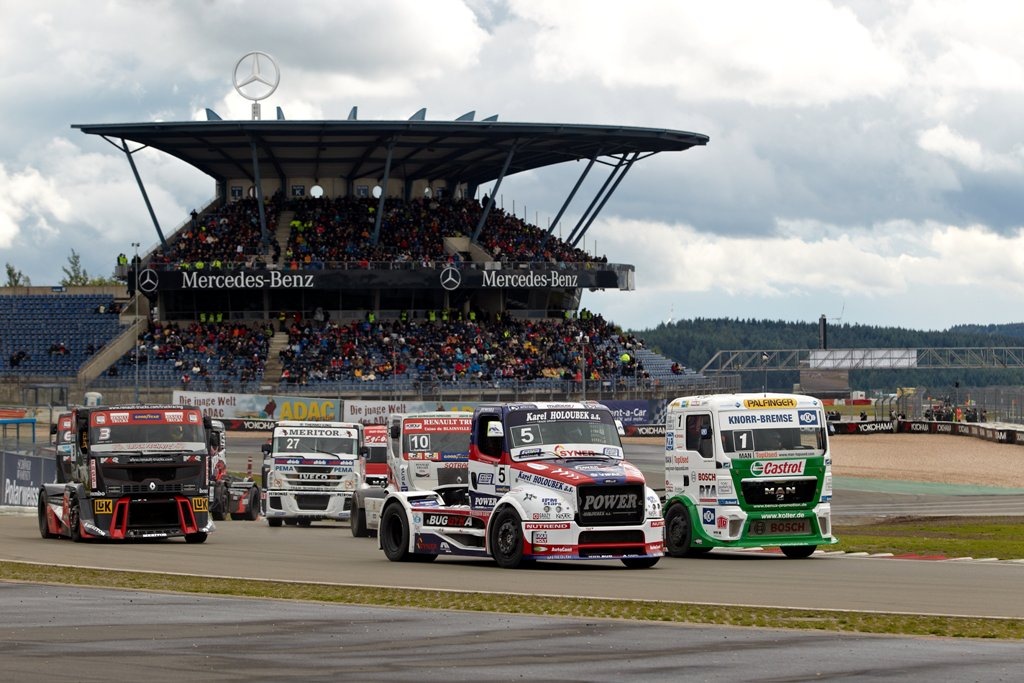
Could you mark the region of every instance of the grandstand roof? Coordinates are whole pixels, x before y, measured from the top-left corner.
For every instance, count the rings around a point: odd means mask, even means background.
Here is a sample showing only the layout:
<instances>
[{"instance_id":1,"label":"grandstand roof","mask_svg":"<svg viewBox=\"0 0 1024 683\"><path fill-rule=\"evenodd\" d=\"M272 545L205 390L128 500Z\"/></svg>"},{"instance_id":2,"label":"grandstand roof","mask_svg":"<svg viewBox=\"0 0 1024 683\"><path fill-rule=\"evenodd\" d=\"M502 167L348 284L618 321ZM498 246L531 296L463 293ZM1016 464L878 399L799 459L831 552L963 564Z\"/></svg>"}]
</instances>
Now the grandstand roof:
<instances>
[{"instance_id":1,"label":"grandstand roof","mask_svg":"<svg viewBox=\"0 0 1024 683\"><path fill-rule=\"evenodd\" d=\"M644 156L665 151L681 151L709 142L706 135L676 130L617 126L482 121L358 121L216 120L208 121L72 125L88 134L100 135L124 150L126 141L148 146L176 157L219 180L246 177L253 179L254 144L261 178L311 177L317 180L332 178L384 177L389 145L394 144L389 177L408 180L445 179L477 186L499 177L513 147L507 175L568 161L606 157Z\"/></svg>"}]
</instances>

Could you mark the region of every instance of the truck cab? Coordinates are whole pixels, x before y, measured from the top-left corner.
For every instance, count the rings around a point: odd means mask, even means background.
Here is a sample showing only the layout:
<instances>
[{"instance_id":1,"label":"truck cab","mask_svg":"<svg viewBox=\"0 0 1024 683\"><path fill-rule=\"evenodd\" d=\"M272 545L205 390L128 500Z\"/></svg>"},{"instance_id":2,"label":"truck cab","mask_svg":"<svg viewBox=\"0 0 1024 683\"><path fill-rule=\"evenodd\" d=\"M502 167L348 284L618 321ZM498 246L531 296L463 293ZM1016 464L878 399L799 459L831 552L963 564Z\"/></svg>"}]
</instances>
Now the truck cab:
<instances>
[{"instance_id":1,"label":"truck cab","mask_svg":"<svg viewBox=\"0 0 1024 683\"><path fill-rule=\"evenodd\" d=\"M384 487L362 486L354 495L351 529L354 537L368 536L377 531L384 499L389 491L434 491L450 502L453 496L465 496L468 477L468 458L472 419L472 413L453 411L432 411L430 412L389 415L385 428L386 438L386 481Z\"/></svg>"},{"instance_id":2,"label":"truck cab","mask_svg":"<svg viewBox=\"0 0 1024 683\"><path fill-rule=\"evenodd\" d=\"M209 463L210 513L215 521L222 521L229 517L233 520L256 520L259 516L261 495L259 487L250 476L242 477L231 473L228 468L227 459L227 432L222 420L212 419L207 433L209 454Z\"/></svg>"},{"instance_id":3,"label":"truck cab","mask_svg":"<svg viewBox=\"0 0 1024 683\"><path fill-rule=\"evenodd\" d=\"M364 425L364 437L366 448L365 457L361 457L357 464L357 475L360 487L374 487L382 489L387 486L388 472L388 426L384 424Z\"/></svg>"},{"instance_id":4,"label":"truck cab","mask_svg":"<svg viewBox=\"0 0 1024 683\"><path fill-rule=\"evenodd\" d=\"M379 545L391 561L431 560L440 554L493 558L500 567L513 568L534 560L614 559L631 568L652 568L663 554L663 523L658 496L647 486L640 471L624 459L619 427L607 407L595 402L489 404L478 407L473 413L469 449L469 483L446 493L399 491L389 493L381 515Z\"/></svg>"},{"instance_id":5,"label":"truck cab","mask_svg":"<svg viewBox=\"0 0 1024 683\"><path fill-rule=\"evenodd\" d=\"M665 492L666 553L676 557L703 553L715 548L779 547L788 558L808 558L818 546L838 542L831 534L832 476L827 424L821 401L810 396L763 393L680 397L670 402L666 413Z\"/></svg>"},{"instance_id":6,"label":"truck cab","mask_svg":"<svg viewBox=\"0 0 1024 683\"><path fill-rule=\"evenodd\" d=\"M365 455L363 425L352 422L324 422L278 421L273 431L271 450L264 456L263 475L265 493L262 498L263 513L271 527L278 527L285 523L307 526L318 520L349 520L352 496L358 485L357 462L361 453Z\"/></svg>"}]
</instances>

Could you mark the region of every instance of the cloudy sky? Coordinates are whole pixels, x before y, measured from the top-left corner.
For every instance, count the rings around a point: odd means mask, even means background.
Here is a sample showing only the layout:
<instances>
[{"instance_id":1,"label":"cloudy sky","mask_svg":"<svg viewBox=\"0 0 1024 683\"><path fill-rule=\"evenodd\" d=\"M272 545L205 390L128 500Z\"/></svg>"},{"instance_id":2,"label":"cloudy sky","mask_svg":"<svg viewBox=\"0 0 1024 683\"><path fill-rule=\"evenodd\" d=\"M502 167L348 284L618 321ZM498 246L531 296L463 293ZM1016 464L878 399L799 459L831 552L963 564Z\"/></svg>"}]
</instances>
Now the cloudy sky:
<instances>
[{"instance_id":1,"label":"cloudy sky","mask_svg":"<svg viewBox=\"0 0 1024 683\"><path fill-rule=\"evenodd\" d=\"M585 293L584 305L629 328L651 327L668 318L725 317L814 321L822 314L846 322L941 330L955 324L1024 321L1024 16L1020 3L929 1L656 2L609 0L332 0L291 3L211 0L73 2L0 0L0 258L40 285L56 285L72 248L90 275L110 275L115 255L135 240L152 247L157 237L124 155L102 139L70 129L72 124L202 120L207 106L225 118L248 119L250 103L235 93L230 79L235 62L252 49L269 52L282 66L281 86L264 105L265 117L279 105L288 119L344 119L355 105L361 119L404 120L424 106L429 119L451 120L468 111L506 121L624 125L692 131L710 136L708 146L638 162L587 235L587 250L636 266L637 291ZM135 156L162 227L174 226L213 195L213 180L164 155L146 151ZM573 186L579 169L568 165L508 178L499 192L503 207L546 227ZM569 212L582 213L602 176Z\"/></svg>"}]
</instances>

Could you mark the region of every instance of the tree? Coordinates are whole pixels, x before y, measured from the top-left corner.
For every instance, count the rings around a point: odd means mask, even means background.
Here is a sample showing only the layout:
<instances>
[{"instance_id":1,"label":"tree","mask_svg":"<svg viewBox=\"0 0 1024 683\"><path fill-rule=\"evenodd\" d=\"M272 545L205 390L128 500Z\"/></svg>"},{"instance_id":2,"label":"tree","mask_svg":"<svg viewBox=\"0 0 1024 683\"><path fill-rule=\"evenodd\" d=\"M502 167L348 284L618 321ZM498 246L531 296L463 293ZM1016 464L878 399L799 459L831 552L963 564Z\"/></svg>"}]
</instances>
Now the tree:
<instances>
[{"instance_id":1,"label":"tree","mask_svg":"<svg viewBox=\"0 0 1024 683\"><path fill-rule=\"evenodd\" d=\"M32 286L29 277L24 274L9 263L5 263L7 278L6 285L7 287Z\"/></svg>"},{"instance_id":2,"label":"tree","mask_svg":"<svg viewBox=\"0 0 1024 683\"><path fill-rule=\"evenodd\" d=\"M101 277L90 278L88 273L81 265L80 256L73 248L68 258L68 265L61 268L65 275L59 284L66 287L71 286L94 286L115 285L120 284L116 279Z\"/></svg>"}]
</instances>

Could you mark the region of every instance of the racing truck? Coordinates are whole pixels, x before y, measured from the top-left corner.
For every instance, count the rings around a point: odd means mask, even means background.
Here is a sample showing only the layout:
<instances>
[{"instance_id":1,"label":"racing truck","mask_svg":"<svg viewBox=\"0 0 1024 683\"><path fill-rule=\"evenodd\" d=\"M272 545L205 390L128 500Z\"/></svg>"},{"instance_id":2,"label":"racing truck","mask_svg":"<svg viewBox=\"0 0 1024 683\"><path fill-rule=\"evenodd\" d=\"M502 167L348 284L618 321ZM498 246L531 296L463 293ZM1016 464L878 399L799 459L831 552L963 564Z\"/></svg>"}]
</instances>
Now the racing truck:
<instances>
[{"instance_id":1,"label":"racing truck","mask_svg":"<svg viewBox=\"0 0 1024 683\"><path fill-rule=\"evenodd\" d=\"M156 405L125 405L106 407L76 408L58 421L58 443L70 446L67 452L57 451L59 477L65 481L43 484L39 492L38 513L39 532L43 538L68 537L75 541L100 538L117 540L130 539L183 537L188 543L203 543L214 527L208 513L208 456L206 430L209 425L198 408ZM65 425L70 439L60 434Z\"/></svg>"},{"instance_id":2,"label":"racing truck","mask_svg":"<svg viewBox=\"0 0 1024 683\"><path fill-rule=\"evenodd\" d=\"M432 561L440 554L492 558L501 568L514 568L536 560L619 560L629 568L652 568L663 554L663 523L660 498L646 484L641 471L624 459L621 430L608 408L596 402L494 403L479 406L472 415L469 449L469 483L433 491L390 491L383 503L378 538L379 546L390 561Z\"/></svg>"},{"instance_id":3,"label":"racing truck","mask_svg":"<svg viewBox=\"0 0 1024 683\"><path fill-rule=\"evenodd\" d=\"M831 534L832 474L827 425L821 401L810 396L768 393L685 396L669 402L666 419L665 472L666 500L664 506L666 553L675 557L702 554L716 547L731 548L778 546L787 558L808 558L818 546L839 542Z\"/></svg>"},{"instance_id":4,"label":"racing truck","mask_svg":"<svg viewBox=\"0 0 1024 683\"><path fill-rule=\"evenodd\" d=\"M467 412L437 411L421 413L390 415L386 427L386 455L384 484L375 487L368 482L354 493L351 526L352 536L365 537L377 532L384 501L388 491L442 491L450 487L464 490L468 480L468 455L473 415Z\"/></svg>"},{"instance_id":5,"label":"racing truck","mask_svg":"<svg viewBox=\"0 0 1024 683\"><path fill-rule=\"evenodd\" d=\"M51 442L55 449L56 455L56 483L65 483L69 479L73 461L73 433L70 413L63 413L58 416L57 422L53 423L50 428Z\"/></svg>"},{"instance_id":6,"label":"racing truck","mask_svg":"<svg viewBox=\"0 0 1024 683\"><path fill-rule=\"evenodd\" d=\"M270 526L279 527L286 522L291 525L309 526L314 520L349 520L352 495L358 484L357 459L365 453L363 425L352 422L278 421L273 430L271 448L265 455L262 469L264 488L262 499L262 512Z\"/></svg>"},{"instance_id":7,"label":"racing truck","mask_svg":"<svg viewBox=\"0 0 1024 683\"><path fill-rule=\"evenodd\" d=\"M366 447L366 457L360 457L357 463L358 488L368 487L385 488L387 484L388 472L388 428L386 424L373 424L364 426L364 443Z\"/></svg>"},{"instance_id":8,"label":"racing truck","mask_svg":"<svg viewBox=\"0 0 1024 683\"><path fill-rule=\"evenodd\" d=\"M261 496L259 486L249 477L240 477L229 472L227 465L227 441L224 423L220 420L210 420L210 427L207 431L209 454L209 495L210 499L209 510L214 521L223 521L230 515L231 520L257 520L259 516Z\"/></svg>"}]
</instances>

